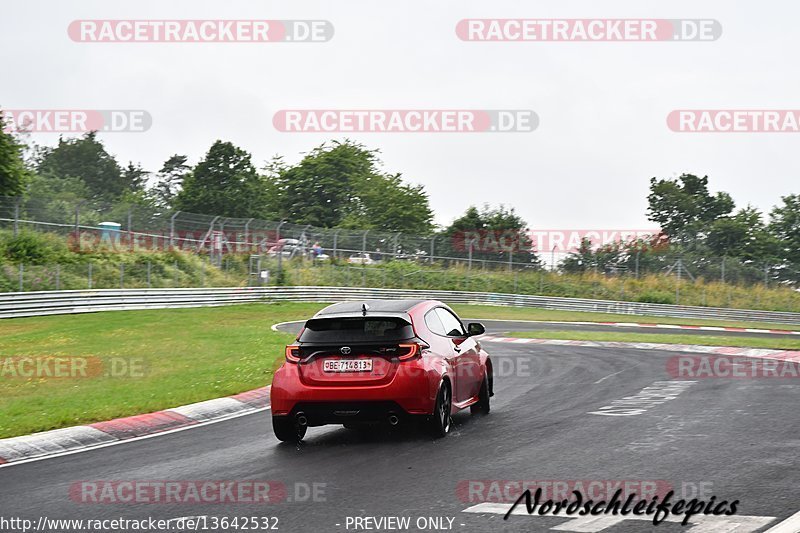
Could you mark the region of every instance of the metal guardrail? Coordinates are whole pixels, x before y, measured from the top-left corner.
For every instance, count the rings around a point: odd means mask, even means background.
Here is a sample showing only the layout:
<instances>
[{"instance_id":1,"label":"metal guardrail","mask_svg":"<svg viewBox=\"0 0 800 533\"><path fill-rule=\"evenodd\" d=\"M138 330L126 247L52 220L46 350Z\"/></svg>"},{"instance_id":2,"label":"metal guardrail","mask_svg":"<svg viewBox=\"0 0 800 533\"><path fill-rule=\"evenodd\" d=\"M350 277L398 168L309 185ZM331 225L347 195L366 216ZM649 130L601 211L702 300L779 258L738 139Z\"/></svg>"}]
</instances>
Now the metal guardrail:
<instances>
[{"instance_id":1,"label":"metal guardrail","mask_svg":"<svg viewBox=\"0 0 800 533\"><path fill-rule=\"evenodd\" d=\"M437 299L450 303L496 305L570 311L578 311L698 319L720 319L777 323L800 325L800 313L672 305L603 300L568 298L482 292L345 287L293 286L289 287L195 288L78 290L11 293L0 293L0 318L10 318L118 310L156 309L228 305L239 303L273 301L303 301L316 302L384 298L414 298Z\"/></svg>"}]
</instances>

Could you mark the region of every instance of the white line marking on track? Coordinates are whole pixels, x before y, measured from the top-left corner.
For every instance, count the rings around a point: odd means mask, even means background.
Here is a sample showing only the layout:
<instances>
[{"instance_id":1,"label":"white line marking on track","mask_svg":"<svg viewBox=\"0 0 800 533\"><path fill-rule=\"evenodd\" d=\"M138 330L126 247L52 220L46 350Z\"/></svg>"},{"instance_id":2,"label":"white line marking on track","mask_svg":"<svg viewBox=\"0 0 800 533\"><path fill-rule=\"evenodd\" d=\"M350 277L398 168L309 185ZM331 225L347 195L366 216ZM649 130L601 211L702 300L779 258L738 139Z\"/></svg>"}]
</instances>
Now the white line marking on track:
<instances>
[{"instance_id":1,"label":"white line marking on track","mask_svg":"<svg viewBox=\"0 0 800 533\"><path fill-rule=\"evenodd\" d=\"M641 365L643 363L638 363L636 364L631 366L605 376L594 382L594 384L598 384L605 380L609 378L617 375L621 373L637 366Z\"/></svg>"},{"instance_id":2,"label":"white line marking on track","mask_svg":"<svg viewBox=\"0 0 800 533\"><path fill-rule=\"evenodd\" d=\"M764 533L796 533L800 532L800 512L798 512L793 515L785 520L774 526Z\"/></svg>"},{"instance_id":3,"label":"white line marking on track","mask_svg":"<svg viewBox=\"0 0 800 533\"><path fill-rule=\"evenodd\" d=\"M193 429L261 412L272 409L268 406L233 414L227 417L211 420L147 435L105 443L81 449L57 453L49 455L16 461L0 465L0 469L19 465L34 462L70 455L112 446L124 444Z\"/></svg>"}]
</instances>

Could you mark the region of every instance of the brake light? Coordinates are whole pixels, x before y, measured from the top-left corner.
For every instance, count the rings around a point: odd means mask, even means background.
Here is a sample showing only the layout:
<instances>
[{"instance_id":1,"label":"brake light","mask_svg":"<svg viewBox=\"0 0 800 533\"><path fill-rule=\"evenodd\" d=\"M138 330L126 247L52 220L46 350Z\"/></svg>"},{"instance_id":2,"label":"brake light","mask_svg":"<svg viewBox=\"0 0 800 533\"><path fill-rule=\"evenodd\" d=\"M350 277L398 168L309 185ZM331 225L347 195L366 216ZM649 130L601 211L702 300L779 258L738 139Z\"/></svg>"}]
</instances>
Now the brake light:
<instances>
[{"instance_id":1,"label":"brake light","mask_svg":"<svg viewBox=\"0 0 800 533\"><path fill-rule=\"evenodd\" d=\"M418 357L423 349L427 348L427 346L416 343L412 343L408 344L400 344L397 346L401 349L408 351L397 357L399 361L407 361Z\"/></svg>"},{"instance_id":2,"label":"brake light","mask_svg":"<svg viewBox=\"0 0 800 533\"><path fill-rule=\"evenodd\" d=\"M285 349L285 357L287 362L292 363L297 363L301 360L300 355L300 348L295 345L287 345Z\"/></svg>"}]
</instances>

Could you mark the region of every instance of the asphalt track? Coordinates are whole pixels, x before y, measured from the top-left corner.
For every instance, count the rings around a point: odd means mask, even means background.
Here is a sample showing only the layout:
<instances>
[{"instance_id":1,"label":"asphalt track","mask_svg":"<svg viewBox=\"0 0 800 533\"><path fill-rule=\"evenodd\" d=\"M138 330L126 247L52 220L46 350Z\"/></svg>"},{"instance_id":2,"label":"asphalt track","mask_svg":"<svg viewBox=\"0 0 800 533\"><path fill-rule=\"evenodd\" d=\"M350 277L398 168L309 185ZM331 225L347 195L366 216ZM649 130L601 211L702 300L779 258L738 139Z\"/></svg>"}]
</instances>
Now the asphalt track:
<instances>
[{"instance_id":1,"label":"asphalt track","mask_svg":"<svg viewBox=\"0 0 800 533\"><path fill-rule=\"evenodd\" d=\"M338 427L311 428L301 445L280 444L272 435L269 410L205 426L70 455L0 468L0 516L55 519L170 518L190 516L277 516L279 531L328 532L368 530L345 527L349 516L406 516L412 519L410 531L420 531L413 522L420 517L452 517L452 531L606 531L613 533L656 530L665 533L689 530L693 533L766 531L800 511L798 458L800 454L800 385L797 379L700 379L669 401L651 406L636 416L602 416L589 413L669 379L665 363L675 352L485 342L485 347L496 361L495 394L489 416L455 415L452 434L437 442L410 428L365 434ZM507 521L497 512L464 512L480 502L458 490L469 480L656 480L689 497L701 490L707 499L740 500L736 516L688 526L665 522L656 527L644 520L580 523L580 519L550 516L511 516ZM125 503L93 504L70 498L70 486L83 480L273 480L287 487L288 500L272 504ZM531 324L485 321L489 334L532 329ZM316 502L305 499L307 488L317 486Z\"/></svg>"}]
</instances>

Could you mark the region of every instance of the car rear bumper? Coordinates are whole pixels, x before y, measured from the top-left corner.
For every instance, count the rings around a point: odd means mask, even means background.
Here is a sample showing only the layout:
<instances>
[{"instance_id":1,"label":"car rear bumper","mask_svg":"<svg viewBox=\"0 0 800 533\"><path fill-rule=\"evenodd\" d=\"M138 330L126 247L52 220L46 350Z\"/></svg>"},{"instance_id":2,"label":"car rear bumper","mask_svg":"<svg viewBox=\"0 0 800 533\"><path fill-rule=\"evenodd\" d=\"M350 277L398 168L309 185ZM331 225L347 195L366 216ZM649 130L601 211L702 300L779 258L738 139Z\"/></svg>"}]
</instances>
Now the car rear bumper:
<instances>
[{"instance_id":1,"label":"car rear bumper","mask_svg":"<svg viewBox=\"0 0 800 533\"><path fill-rule=\"evenodd\" d=\"M398 372L390 382L375 386L364 385L340 386L308 385L302 382L295 364L284 364L276 373L270 391L272 416L296 415L301 409L305 412L311 426L327 423L346 423L348 419L362 421L385 420L391 412L401 417L408 415L429 415L433 412L440 377L429 369L419 368L417 372ZM313 417L318 423L312 422Z\"/></svg>"},{"instance_id":2,"label":"car rear bumper","mask_svg":"<svg viewBox=\"0 0 800 533\"><path fill-rule=\"evenodd\" d=\"M394 424L407 422L416 416L424 415L413 415L404 410L396 401L363 401L361 402L297 402L289 413L285 416L295 418L301 416L305 417L308 426L319 426L329 424L353 424L390 422Z\"/></svg>"}]
</instances>

